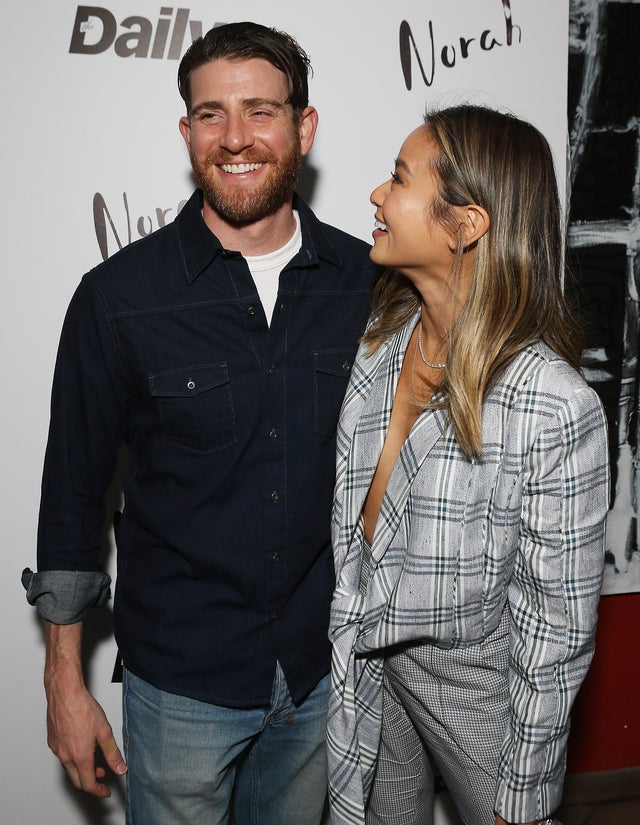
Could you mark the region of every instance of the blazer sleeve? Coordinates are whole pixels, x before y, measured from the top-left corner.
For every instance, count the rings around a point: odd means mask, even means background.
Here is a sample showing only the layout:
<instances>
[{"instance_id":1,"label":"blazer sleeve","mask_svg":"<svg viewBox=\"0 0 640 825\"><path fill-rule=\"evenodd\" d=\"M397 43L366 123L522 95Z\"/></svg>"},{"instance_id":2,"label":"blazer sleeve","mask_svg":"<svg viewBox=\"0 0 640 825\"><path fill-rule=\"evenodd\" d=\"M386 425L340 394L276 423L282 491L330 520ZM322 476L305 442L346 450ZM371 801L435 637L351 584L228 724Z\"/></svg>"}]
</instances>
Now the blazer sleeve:
<instances>
[{"instance_id":1,"label":"blazer sleeve","mask_svg":"<svg viewBox=\"0 0 640 825\"><path fill-rule=\"evenodd\" d=\"M510 643L510 722L502 749L495 809L507 822L524 823L548 817L560 803L565 767L570 711L577 692L585 676L593 654L598 602L603 576L605 520L609 504L609 476L606 420L596 392L585 385L571 394L546 421L534 441L524 471L522 512L516 561L508 595L512 617Z\"/></svg>"}]
</instances>

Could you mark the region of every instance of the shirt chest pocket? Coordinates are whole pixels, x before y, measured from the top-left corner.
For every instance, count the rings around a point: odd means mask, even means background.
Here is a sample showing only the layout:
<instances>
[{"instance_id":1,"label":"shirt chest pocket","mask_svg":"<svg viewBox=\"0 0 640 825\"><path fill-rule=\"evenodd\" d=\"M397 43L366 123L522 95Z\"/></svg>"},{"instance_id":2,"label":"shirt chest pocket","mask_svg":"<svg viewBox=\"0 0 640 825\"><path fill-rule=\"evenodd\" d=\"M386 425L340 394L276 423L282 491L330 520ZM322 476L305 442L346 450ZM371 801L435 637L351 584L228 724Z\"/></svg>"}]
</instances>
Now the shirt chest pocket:
<instances>
[{"instance_id":1,"label":"shirt chest pocket","mask_svg":"<svg viewBox=\"0 0 640 825\"><path fill-rule=\"evenodd\" d=\"M182 367L148 376L150 392L157 406L164 431L171 443L180 448L195 453L208 454L234 444L237 438L230 376L226 363Z\"/></svg>"},{"instance_id":2,"label":"shirt chest pocket","mask_svg":"<svg viewBox=\"0 0 640 825\"><path fill-rule=\"evenodd\" d=\"M317 434L324 437L332 437L335 432L339 414L346 390L350 373L354 353L352 349L327 349L313 351L314 373L314 428Z\"/></svg>"}]
</instances>

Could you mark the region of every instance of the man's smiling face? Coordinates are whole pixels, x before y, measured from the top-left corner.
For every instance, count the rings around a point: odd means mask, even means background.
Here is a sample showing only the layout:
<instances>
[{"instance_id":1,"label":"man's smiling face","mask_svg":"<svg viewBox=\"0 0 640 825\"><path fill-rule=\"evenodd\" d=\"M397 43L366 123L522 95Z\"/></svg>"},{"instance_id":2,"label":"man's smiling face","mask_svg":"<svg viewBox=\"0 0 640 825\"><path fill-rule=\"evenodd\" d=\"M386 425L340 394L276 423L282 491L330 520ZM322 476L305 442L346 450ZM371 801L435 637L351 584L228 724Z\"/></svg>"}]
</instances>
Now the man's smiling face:
<instances>
[{"instance_id":1,"label":"man's smiling face","mask_svg":"<svg viewBox=\"0 0 640 825\"><path fill-rule=\"evenodd\" d=\"M287 99L288 92L286 76L263 58L245 59L216 59L195 69L190 78L192 107L189 118L181 118L180 129L188 148L196 181L203 191L206 202L221 218L233 225L240 226L256 222L289 205L298 175L302 154L309 149L301 143L301 128Z\"/></svg>"}]
</instances>

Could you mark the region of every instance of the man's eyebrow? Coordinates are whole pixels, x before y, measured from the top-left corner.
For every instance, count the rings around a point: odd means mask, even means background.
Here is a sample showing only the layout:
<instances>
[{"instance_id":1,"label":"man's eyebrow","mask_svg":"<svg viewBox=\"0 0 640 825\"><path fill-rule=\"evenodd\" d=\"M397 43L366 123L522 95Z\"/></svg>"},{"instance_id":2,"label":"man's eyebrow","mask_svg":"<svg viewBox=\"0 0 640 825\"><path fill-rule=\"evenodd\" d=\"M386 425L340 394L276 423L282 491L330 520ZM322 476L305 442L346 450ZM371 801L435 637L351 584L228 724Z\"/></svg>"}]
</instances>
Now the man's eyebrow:
<instances>
[{"instance_id":1,"label":"man's eyebrow","mask_svg":"<svg viewBox=\"0 0 640 825\"><path fill-rule=\"evenodd\" d=\"M400 158L396 158L395 161L395 167L396 169L400 168L407 172L407 174L411 174L409 167L405 161Z\"/></svg>"},{"instance_id":2,"label":"man's eyebrow","mask_svg":"<svg viewBox=\"0 0 640 825\"><path fill-rule=\"evenodd\" d=\"M284 109L287 103L272 99L260 97L256 97L243 100L243 105L246 107L250 107L263 105L267 105L277 109Z\"/></svg>"},{"instance_id":3,"label":"man's eyebrow","mask_svg":"<svg viewBox=\"0 0 640 825\"><path fill-rule=\"evenodd\" d=\"M222 104L217 101L213 100L203 102L196 105L191 109L191 115L196 114L202 110L207 109L217 109L222 108Z\"/></svg>"}]
</instances>

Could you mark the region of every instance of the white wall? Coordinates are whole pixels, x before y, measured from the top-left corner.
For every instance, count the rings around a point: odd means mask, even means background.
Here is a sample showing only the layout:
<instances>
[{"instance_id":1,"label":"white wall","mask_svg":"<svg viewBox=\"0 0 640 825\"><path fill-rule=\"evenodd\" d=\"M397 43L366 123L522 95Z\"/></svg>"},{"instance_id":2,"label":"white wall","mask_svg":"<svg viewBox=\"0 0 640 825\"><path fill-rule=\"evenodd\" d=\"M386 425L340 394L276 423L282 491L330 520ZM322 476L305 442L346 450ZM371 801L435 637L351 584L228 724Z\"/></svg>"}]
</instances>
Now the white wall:
<instances>
[{"instance_id":1,"label":"white wall","mask_svg":"<svg viewBox=\"0 0 640 825\"><path fill-rule=\"evenodd\" d=\"M167 20L169 29L163 57L119 57L113 45L96 54L69 53L79 3L68 0L4 0L2 7L2 193L0 200L3 253L1 346L3 395L1 519L5 558L0 603L3 633L0 697L3 765L0 775L0 821L17 825L45 820L53 825L107 825L123 822L121 792L105 803L84 802L70 787L45 743L45 714L42 684L43 645L35 612L27 606L18 578L23 566L34 566L39 483L48 417L48 398L58 336L66 305L83 272L101 259L91 205L97 192L103 196L121 242L127 242L128 229L123 192L128 202L132 239L139 237L138 218L143 232L158 226L158 211L171 220L178 205L191 191L188 161L176 126L183 107L176 88L177 61L166 56L174 35L179 8L145 0L92 0L115 25L118 48L138 27L121 23L133 15L150 20L151 51ZM563 180L566 120L567 0L511 0L513 43L507 46L504 0L324 0L320 2L239 0L232 4L195 0L188 5L189 22L200 21L205 31L216 22L249 19L282 28L295 35L311 56L315 71L310 97L320 113L320 129L303 181L315 180L311 201L319 216L369 240L374 220L368 193L389 174L402 140L419 122L426 102L481 100L506 107L532 120L550 138ZM90 682L117 729L119 725L119 686L110 683L115 653L106 611L92 618ZM413 56L413 86L406 89L399 53L399 31L402 20L410 24L429 82L425 84ZM94 19L83 43L101 43L103 25ZM467 58L461 56L460 37L470 39ZM109 254L116 249L115 234L108 230ZM445 45L447 59L456 65L447 68L440 57ZM439 810L439 823L454 821ZM429 24L433 31L434 74Z\"/></svg>"}]
</instances>

